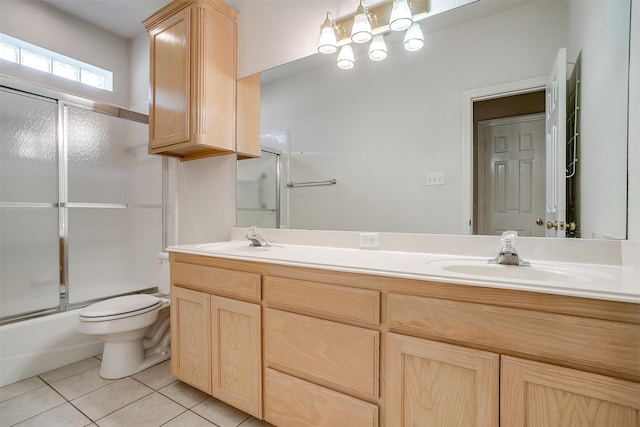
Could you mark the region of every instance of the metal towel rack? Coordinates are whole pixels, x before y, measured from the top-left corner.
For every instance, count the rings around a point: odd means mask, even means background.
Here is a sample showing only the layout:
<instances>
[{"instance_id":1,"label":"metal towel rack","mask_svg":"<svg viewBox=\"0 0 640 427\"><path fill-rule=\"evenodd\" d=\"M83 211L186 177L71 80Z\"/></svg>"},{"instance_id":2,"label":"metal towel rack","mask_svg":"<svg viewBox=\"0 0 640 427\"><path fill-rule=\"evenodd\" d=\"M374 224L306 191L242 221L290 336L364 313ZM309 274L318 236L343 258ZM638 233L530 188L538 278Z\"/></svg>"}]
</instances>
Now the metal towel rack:
<instances>
[{"instance_id":1,"label":"metal towel rack","mask_svg":"<svg viewBox=\"0 0 640 427\"><path fill-rule=\"evenodd\" d=\"M323 186L334 185L338 182L335 178L330 180L324 181L299 182L288 182L287 185L288 188L300 187L317 186Z\"/></svg>"}]
</instances>

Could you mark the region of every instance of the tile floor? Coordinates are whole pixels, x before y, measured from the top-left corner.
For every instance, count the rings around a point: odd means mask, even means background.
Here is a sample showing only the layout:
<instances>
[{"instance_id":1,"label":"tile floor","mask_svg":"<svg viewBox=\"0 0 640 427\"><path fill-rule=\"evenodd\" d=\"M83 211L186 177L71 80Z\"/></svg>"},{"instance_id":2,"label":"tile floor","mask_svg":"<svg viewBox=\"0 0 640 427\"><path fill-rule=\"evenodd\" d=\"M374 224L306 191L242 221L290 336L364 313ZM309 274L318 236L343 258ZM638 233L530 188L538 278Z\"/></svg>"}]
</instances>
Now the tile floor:
<instances>
[{"instance_id":1,"label":"tile floor","mask_svg":"<svg viewBox=\"0 0 640 427\"><path fill-rule=\"evenodd\" d=\"M28 379L0 388L0 427L18 426L69 427L81 426L168 427L273 427L268 423L257 419L214 398L174 378L169 372L169 361L164 362L129 377L117 380L104 380L98 374L101 361L95 356Z\"/></svg>"}]
</instances>

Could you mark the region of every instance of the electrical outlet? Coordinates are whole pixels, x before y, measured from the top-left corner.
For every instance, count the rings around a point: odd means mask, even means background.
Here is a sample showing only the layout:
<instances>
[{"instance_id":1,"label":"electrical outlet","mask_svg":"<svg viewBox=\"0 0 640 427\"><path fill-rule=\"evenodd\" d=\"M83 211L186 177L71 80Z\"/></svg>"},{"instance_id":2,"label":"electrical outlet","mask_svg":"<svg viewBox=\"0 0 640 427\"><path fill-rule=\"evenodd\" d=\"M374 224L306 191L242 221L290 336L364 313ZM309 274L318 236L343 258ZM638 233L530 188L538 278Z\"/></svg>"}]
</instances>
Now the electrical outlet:
<instances>
[{"instance_id":1,"label":"electrical outlet","mask_svg":"<svg viewBox=\"0 0 640 427\"><path fill-rule=\"evenodd\" d=\"M442 172L437 172L433 173L428 173L427 176L427 185L429 186L444 185L444 173Z\"/></svg>"},{"instance_id":2,"label":"electrical outlet","mask_svg":"<svg viewBox=\"0 0 640 427\"><path fill-rule=\"evenodd\" d=\"M366 232L368 233L360 233L359 237L360 239L360 248L379 248L379 233Z\"/></svg>"}]
</instances>

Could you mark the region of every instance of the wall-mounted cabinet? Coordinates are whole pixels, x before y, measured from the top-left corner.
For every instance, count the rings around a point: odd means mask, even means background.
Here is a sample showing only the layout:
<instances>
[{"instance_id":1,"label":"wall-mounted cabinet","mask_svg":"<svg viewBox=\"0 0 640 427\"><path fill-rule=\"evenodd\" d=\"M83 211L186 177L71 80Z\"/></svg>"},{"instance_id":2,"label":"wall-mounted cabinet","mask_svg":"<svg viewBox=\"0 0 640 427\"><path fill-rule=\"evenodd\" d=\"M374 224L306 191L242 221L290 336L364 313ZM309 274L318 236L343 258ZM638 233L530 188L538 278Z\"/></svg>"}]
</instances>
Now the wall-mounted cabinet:
<instances>
[{"instance_id":1,"label":"wall-mounted cabinet","mask_svg":"<svg viewBox=\"0 0 640 427\"><path fill-rule=\"evenodd\" d=\"M237 155L239 160L251 158L260 157L260 91L261 77L259 73L238 80L237 85L236 132L236 147Z\"/></svg>"},{"instance_id":2,"label":"wall-mounted cabinet","mask_svg":"<svg viewBox=\"0 0 640 427\"><path fill-rule=\"evenodd\" d=\"M150 36L150 94L149 117L149 153L167 155L186 160L232 153L236 150L236 124L235 120L236 100L236 64L237 12L220 0L188 0L184 1L173 1L143 22Z\"/></svg>"}]
</instances>

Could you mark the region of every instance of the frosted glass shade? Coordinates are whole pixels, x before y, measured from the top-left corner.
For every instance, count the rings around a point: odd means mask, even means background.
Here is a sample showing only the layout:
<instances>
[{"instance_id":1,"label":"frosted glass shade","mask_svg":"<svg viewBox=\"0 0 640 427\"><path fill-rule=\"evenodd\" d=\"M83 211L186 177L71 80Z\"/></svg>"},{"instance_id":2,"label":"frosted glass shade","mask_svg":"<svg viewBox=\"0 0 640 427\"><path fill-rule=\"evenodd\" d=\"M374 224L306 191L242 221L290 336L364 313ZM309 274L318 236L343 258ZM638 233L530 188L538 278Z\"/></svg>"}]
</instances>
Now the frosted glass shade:
<instances>
[{"instance_id":1,"label":"frosted glass shade","mask_svg":"<svg viewBox=\"0 0 640 427\"><path fill-rule=\"evenodd\" d=\"M354 17L354 21L352 29L351 40L355 43L365 43L371 40L372 36L371 31L371 25L367 15L363 12L364 13L359 13Z\"/></svg>"},{"instance_id":2,"label":"frosted glass shade","mask_svg":"<svg viewBox=\"0 0 640 427\"><path fill-rule=\"evenodd\" d=\"M327 17L322 28L320 37L318 45L318 52L325 54L331 54L337 52L337 40L335 32Z\"/></svg>"},{"instance_id":3,"label":"frosted glass shade","mask_svg":"<svg viewBox=\"0 0 640 427\"><path fill-rule=\"evenodd\" d=\"M382 34L377 34L379 35L374 36L371 43L368 54L370 59L374 61L379 61L384 60L387 56L387 47Z\"/></svg>"},{"instance_id":4,"label":"frosted glass shade","mask_svg":"<svg viewBox=\"0 0 640 427\"><path fill-rule=\"evenodd\" d=\"M352 47L350 45L346 45L341 48L337 61L337 66L342 69L350 69L354 67L355 61Z\"/></svg>"},{"instance_id":5,"label":"frosted glass shade","mask_svg":"<svg viewBox=\"0 0 640 427\"><path fill-rule=\"evenodd\" d=\"M392 31L403 31L410 27L413 23L412 14L407 0L394 0L390 17L389 26Z\"/></svg>"},{"instance_id":6,"label":"frosted glass shade","mask_svg":"<svg viewBox=\"0 0 640 427\"><path fill-rule=\"evenodd\" d=\"M409 28L405 34L403 45L406 51L416 51L420 49L424 46L424 37L422 33L421 28L419 23L413 23Z\"/></svg>"}]
</instances>

